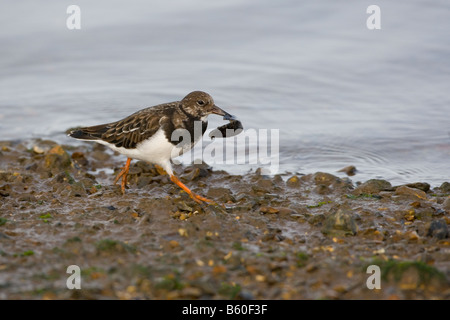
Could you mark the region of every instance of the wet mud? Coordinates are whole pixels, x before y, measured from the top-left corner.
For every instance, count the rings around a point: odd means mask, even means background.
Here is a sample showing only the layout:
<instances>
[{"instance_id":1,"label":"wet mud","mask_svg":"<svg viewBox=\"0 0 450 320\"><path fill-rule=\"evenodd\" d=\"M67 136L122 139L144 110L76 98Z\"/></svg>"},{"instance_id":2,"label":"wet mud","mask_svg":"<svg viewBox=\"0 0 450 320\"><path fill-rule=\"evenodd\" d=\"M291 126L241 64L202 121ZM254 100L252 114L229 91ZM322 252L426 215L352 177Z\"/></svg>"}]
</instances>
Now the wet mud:
<instances>
[{"instance_id":1,"label":"wet mud","mask_svg":"<svg viewBox=\"0 0 450 320\"><path fill-rule=\"evenodd\" d=\"M264 176L259 169L241 176L215 170L206 164L174 167L179 178L195 192L224 205L200 205L148 163L132 161L126 194L122 195L119 185L113 185L114 178L124 164L125 159L100 145L86 144L79 146L59 145L51 141L0 141L0 299L450 299L450 293L450 182L435 187L420 181L396 187L387 181L375 179L356 184L357 175L343 179L329 173ZM81 274L81 289L67 289L66 282L71 274L66 272L70 265L80 266ZM380 267L381 289L370 289L373 278L367 267L372 265Z\"/></svg>"}]
</instances>

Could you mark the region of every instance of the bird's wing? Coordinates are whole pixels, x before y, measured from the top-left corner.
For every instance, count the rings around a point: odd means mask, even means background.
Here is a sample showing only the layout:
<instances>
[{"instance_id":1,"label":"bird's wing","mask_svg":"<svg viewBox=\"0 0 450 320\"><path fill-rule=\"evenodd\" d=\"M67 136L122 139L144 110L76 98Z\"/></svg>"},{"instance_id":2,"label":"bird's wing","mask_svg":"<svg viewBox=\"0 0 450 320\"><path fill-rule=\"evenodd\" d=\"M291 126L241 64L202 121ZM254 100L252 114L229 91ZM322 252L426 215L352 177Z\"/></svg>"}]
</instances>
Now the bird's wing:
<instances>
[{"instance_id":1,"label":"bird's wing","mask_svg":"<svg viewBox=\"0 0 450 320\"><path fill-rule=\"evenodd\" d=\"M131 148L135 148L137 144L151 137L168 121L167 113L172 106L172 104L166 104L163 106L157 106L144 109L137 112L123 119L116 122L94 126L82 128L72 131L69 135L77 139L90 140L102 140L118 147Z\"/></svg>"},{"instance_id":2,"label":"bird's wing","mask_svg":"<svg viewBox=\"0 0 450 320\"><path fill-rule=\"evenodd\" d=\"M140 111L124 119L109 125L107 130L101 135L101 139L118 147L131 148L135 148L137 144L151 137L160 129L167 118L162 109L156 108L149 108Z\"/></svg>"}]
</instances>

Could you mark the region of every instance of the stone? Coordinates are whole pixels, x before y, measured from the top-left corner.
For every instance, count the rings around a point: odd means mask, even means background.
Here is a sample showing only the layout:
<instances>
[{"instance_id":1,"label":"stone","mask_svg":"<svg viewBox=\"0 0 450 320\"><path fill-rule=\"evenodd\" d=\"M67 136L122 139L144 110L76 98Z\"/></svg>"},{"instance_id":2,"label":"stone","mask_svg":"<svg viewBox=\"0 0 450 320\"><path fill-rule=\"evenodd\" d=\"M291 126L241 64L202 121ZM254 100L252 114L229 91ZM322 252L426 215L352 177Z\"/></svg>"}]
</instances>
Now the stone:
<instances>
[{"instance_id":1,"label":"stone","mask_svg":"<svg viewBox=\"0 0 450 320\"><path fill-rule=\"evenodd\" d=\"M450 213L450 197L448 197L443 203L443 209Z\"/></svg>"},{"instance_id":2,"label":"stone","mask_svg":"<svg viewBox=\"0 0 450 320\"><path fill-rule=\"evenodd\" d=\"M179 201L178 203L177 201L177 206L178 210L182 211L191 212L193 211L193 208L188 205L183 201Z\"/></svg>"},{"instance_id":3,"label":"stone","mask_svg":"<svg viewBox=\"0 0 450 320\"><path fill-rule=\"evenodd\" d=\"M406 237L409 239L407 240L416 241L420 239L420 238L416 231L409 231L406 235Z\"/></svg>"},{"instance_id":4,"label":"stone","mask_svg":"<svg viewBox=\"0 0 450 320\"><path fill-rule=\"evenodd\" d=\"M39 146L35 145L33 147L33 151L37 154L42 154L46 151L44 149Z\"/></svg>"},{"instance_id":5,"label":"stone","mask_svg":"<svg viewBox=\"0 0 450 320\"><path fill-rule=\"evenodd\" d=\"M441 219L440 219L432 222L431 222L429 227L427 231L427 236L436 238L440 240L447 238L449 236L449 232L448 227L445 220Z\"/></svg>"},{"instance_id":6,"label":"stone","mask_svg":"<svg viewBox=\"0 0 450 320\"><path fill-rule=\"evenodd\" d=\"M70 185L70 191L69 195L75 197L86 196L87 194L85 187L82 182L75 182Z\"/></svg>"},{"instance_id":7,"label":"stone","mask_svg":"<svg viewBox=\"0 0 450 320\"><path fill-rule=\"evenodd\" d=\"M47 169L52 169L57 168L57 169L70 167L71 163L71 159L67 152L59 145L56 145L56 146L49 150L45 157L45 162L44 164Z\"/></svg>"},{"instance_id":8,"label":"stone","mask_svg":"<svg viewBox=\"0 0 450 320\"><path fill-rule=\"evenodd\" d=\"M428 192L430 189L430 184L421 182L415 182L417 183L406 184L407 187L412 188L418 189L424 191L424 192Z\"/></svg>"},{"instance_id":9,"label":"stone","mask_svg":"<svg viewBox=\"0 0 450 320\"><path fill-rule=\"evenodd\" d=\"M300 186L300 178L299 180L298 176L295 175L291 177L286 181L286 185L291 188L295 188Z\"/></svg>"},{"instance_id":10,"label":"stone","mask_svg":"<svg viewBox=\"0 0 450 320\"><path fill-rule=\"evenodd\" d=\"M357 228L354 216L352 212L348 209L344 207L345 208L340 208L335 212L329 215L326 219L324 223L324 227L322 229L322 233L332 236L355 235L357 232Z\"/></svg>"},{"instance_id":11,"label":"stone","mask_svg":"<svg viewBox=\"0 0 450 320\"><path fill-rule=\"evenodd\" d=\"M211 199L217 199L223 202L227 202L230 201L235 202L236 200L233 196L231 191L229 188L219 187L212 187L208 190L207 195L207 197Z\"/></svg>"},{"instance_id":12,"label":"stone","mask_svg":"<svg viewBox=\"0 0 450 320\"><path fill-rule=\"evenodd\" d=\"M280 212L280 210L276 208L267 206L264 206L260 208L260 213L263 214L276 214Z\"/></svg>"},{"instance_id":13,"label":"stone","mask_svg":"<svg viewBox=\"0 0 450 320\"><path fill-rule=\"evenodd\" d=\"M318 172L313 175L313 178L316 185L322 185L329 186L338 183L340 183L341 179L329 173Z\"/></svg>"},{"instance_id":14,"label":"stone","mask_svg":"<svg viewBox=\"0 0 450 320\"><path fill-rule=\"evenodd\" d=\"M11 191L11 185L7 184L3 184L5 185L0 186L0 196L3 197L8 197L10 195Z\"/></svg>"},{"instance_id":15,"label":"stone","mask_svg":"<svg viewBox=\"0 0 450 320\"><path fill-rule=\"evenodd\" d=\"M353 192L355 195L368 194L377 194L382 191L392 191L392 187L391 183L385 180L377 179L372 179L365 182L356 188Z\"/></svg>"},{"instance_id":16,"label":"stone","mask_svg":"<svg viewBox=\"0 0 450 320\"><path fill-rule=\"evenodd\" d=\"M73 152L71 157L74 162L81 166L86 166L88 165L88 161L85 156L84 153L80 152Z\"/></svg>"},{"instance_id":17,"label":"stone","mask_svg":"<svg viewBox=\"0 0 450 320\"><path fill-rule=\"evenodd\" d=\"M201 172L200 168L194 168L188 173L183 175L183 176L181 177L187 181L192 181L196 180L201 176Z\"/></svg>"},{"instance_id":18,"label":"stone","mask_svg":"<svg viewBox=\"0 0 450 320\"><path fill-rule=\"evenodd\" d=\"M357 170L355 166L352 165L345 167L337 171L339 172L343 172L349 176L354 176L356 174Z\"/></svg>"},{"instance_id":19,"label":"stone","mask_svg":"<svg viewBox=\"0 0 450 320\"><path fill-rule=\"evenodd\" d=\"M274 184L272 180L268 179L260 179L257 183L258 186L262 188L270 189Z\"/></svg>"},{"instance_id":20,"label":"stone","mask_svg":"<svg viewBox=\"0 0 450 320\"><path fill-rule=\"evenodd\" d=\"M450 183L448 182L444 182L444 184L443 182L439 188L442 191L440 192L446 193L450 193Z\"/></svg>"},{"instance_id":21,"label":"stone","mask_svg":"<svg viewBox=\"0 0 450 320\"><path fill-rule=\"evenodd\" d=\"M427 198L427 196L425 192L421 190L405 186L401 186L396 188L395 193L397 195L403 195L416 197L420 199L426 200Z\"/></svg>"},{"instance_id":22,"label":"stone","mask_svg":"<svg viewBox=\"0 0 450 320\"><path fill-rule=\"evenodd\" d=\"M328 186L323 184L319 184L312 190L316 193L322 195L330 194L333 191Z\"/></svg>"},{"instance_id":23,"label":"stone","mask_svg":"<svg viewBox=\"0 0 450 320\"><path fill-rule=\"evenodd\" d=\"M319 214L314 214L309 217L308 217L307 221L312 225L317 225L322 223L325 219L325 215L322 213L317 213Z\"/></svg>"}]
</instances>

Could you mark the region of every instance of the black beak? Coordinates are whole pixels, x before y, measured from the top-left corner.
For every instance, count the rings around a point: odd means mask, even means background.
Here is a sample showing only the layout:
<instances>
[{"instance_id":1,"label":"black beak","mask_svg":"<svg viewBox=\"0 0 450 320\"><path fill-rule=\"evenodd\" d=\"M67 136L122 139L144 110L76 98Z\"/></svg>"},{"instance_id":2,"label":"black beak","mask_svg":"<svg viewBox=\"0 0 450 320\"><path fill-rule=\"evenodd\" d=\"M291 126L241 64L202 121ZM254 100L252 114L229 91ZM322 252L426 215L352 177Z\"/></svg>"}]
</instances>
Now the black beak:
<instances>
[{"instance_id":1,"label":"black beak","mask_svg":"<svg viewBox=\"0 0 450 320\"><path fill-rule=\"evenodd\" d=\"M213 114L215 114L223 116L223 119L226 120L236 120L238 119L234 116L226 112L220 108L218 106L214 105L212 111Z\"/></svg>"}]
</instances>

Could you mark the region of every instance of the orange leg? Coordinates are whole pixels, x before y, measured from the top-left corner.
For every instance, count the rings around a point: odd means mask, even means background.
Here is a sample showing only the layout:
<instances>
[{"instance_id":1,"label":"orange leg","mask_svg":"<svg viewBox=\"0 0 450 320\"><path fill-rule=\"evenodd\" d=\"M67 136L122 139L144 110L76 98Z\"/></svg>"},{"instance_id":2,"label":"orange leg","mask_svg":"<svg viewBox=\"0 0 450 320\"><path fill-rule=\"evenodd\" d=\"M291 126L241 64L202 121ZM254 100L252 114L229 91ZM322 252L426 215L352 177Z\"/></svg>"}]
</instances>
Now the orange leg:
<instances>
[{"instance_id":1,"label":"orange leg","mask_svg":"<svg viewBox=\"0 0 450 320\"><path fill-rule=\"evenodd\" d=\"M127 158L127 161L125 165L115 179L114 183L115 185L122 176L121 187L122 193L125 194L125 188L127 181L127 175L129 171L129 167L132 159L131 158Z\"/></svg>"},{"instance_id":2,"label":"orange leg","mask_svg":"<svg viewBox=\"0 0 450 320\"><path fill-rule=\"evenodd\" d=\"M217 204L216 202L196 194L190 190L187 186L182 183L175 175L171 175L170 178L172 182L173 182L186 192L188 193L190 197L198 203L202 203L202 201L205 202L213 204Z\"/></svg>"}]
</instances>

